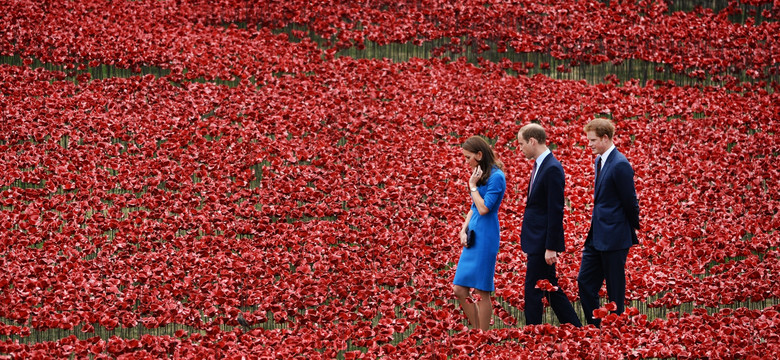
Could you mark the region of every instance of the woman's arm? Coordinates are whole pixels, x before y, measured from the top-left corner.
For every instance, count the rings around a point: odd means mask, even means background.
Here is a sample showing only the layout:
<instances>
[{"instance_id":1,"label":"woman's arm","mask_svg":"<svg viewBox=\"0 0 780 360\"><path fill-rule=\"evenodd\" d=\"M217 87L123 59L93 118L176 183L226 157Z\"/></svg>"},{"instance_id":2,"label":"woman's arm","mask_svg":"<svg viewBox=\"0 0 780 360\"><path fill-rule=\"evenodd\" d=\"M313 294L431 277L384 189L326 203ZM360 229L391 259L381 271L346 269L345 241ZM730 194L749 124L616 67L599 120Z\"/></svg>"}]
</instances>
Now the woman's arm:
<instances>
[{"instance_id":1,"label":"woman's arm","mask_svg":"<svg viewBox=\"0 0 780 360\"><path fill-rule=\"evenodd\" d=\"M471 191L471 196L477 209L479 214L483 215L487 214L490 210L485 204L485 202L481 195L480 195L479 191Z\"/></svg>"},{"instance_id":2,"label":"woman's arm","mask_svg":"<svg viewBox=\"0 0 780 360\"><path fill-rule=\"evenodd\" d=\"M477 189L477 183L482 176L483 172L480 166L477 166L474 170L469 180L469 186L470 194L479 214L483 215L487 214L490 210L485 204L484 200Z\"/></svg>"},{"instance_id":3,"label":"woman's arm","mask_svg":"<svg viewBox=\"0 0 780 360\"><path fill-rule=\"evenodd\" d=\"M467 241L467 231L470 220L474 211L470 210L469 211L466 215L461 231L459 233L459 237L462 245L466 247Z\"/></svg>"}]
</instances>

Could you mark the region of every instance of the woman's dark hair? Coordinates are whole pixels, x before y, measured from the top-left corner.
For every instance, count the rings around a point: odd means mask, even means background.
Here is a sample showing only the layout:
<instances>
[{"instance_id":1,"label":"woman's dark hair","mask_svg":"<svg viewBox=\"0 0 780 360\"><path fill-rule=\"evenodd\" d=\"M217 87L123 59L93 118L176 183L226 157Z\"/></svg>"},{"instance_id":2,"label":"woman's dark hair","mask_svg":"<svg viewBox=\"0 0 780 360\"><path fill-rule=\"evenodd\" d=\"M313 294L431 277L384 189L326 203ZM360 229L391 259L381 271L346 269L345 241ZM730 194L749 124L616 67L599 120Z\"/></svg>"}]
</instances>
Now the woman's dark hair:
<instances>
[{"instance_id":1,"label":"woman's dark hair","mask_svg":"<svg viewBox=\"0 0 780 360\"><path fill-rule=\"evenodd\" d=\"M465 141L462 145L463 149L472 153L477 153L482 152L482 158L478 162L478 166L482 167L483 173L477 184L479 186L486 184L492 172L494 166L502 170L504 169L503 163L499 160L486 140L479 136L472 136Z\"/></svg>"}]
</instances>

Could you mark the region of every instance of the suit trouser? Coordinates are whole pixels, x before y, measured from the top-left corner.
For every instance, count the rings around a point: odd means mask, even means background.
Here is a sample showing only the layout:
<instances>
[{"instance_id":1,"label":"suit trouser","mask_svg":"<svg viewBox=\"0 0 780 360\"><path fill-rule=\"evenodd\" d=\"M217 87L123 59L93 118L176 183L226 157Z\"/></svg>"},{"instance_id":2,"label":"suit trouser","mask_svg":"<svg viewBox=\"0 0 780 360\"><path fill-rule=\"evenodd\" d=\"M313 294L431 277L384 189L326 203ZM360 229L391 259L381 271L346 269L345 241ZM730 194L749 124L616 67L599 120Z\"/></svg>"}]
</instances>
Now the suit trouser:
<instances>
[{"instance_id":1,"label":"suit trouser","mask_svg":"<svg viewBox=\"0 0 780 360\"><path fill-rule=\"evenodd\" d=\"M556 292L545 292L535 286L538 280L546 279L554 286L558 286L558 282L554 265L548 265L545 260L544 254L527 254L527 268L525 286L525 313L527 325L542 323L542 316L543 310L542 297L548 294L548 302L558 318L560 323L570 323L579 327L581 323L568 298L560 287Z\"/></svg>"},{"instance_id":2,"label":"suit trouser","mask_svg":"<svg viewBox=\"0 0 780 360\"><path fill-rule=\"evenodd\" d=\"M587 242L583 250L580 271L577 279L580 299L585 315L587 323L600 326L600 319L593 319L593 310L600 308L599 294L602 284L606 281L608 300L617 304L616 314L622 314L625 307L625 293L626 287L625 266L629 249L625 249L610 251L599 251Z\"/></svg>"}]
</instances>

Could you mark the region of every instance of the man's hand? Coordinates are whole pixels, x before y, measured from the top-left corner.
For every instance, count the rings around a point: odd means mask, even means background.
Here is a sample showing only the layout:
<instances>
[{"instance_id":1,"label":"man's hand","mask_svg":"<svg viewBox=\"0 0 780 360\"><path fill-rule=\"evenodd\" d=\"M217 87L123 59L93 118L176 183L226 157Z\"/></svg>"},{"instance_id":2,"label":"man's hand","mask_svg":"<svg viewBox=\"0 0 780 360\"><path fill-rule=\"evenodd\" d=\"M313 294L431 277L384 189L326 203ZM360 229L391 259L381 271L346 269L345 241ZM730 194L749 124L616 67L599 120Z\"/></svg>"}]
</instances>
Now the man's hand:
<instances>
[{"instance_id":1,"label":"man's hand","mask_svg":"<svg viewBox=\"0 0 780 360\"><path fill-rule=\"evenodd\" d=\"M556 263L557 261L557 252L552 250L546 250L545 255L545 260L548 265L552 265Z\"/></svg>"}]
</instances>

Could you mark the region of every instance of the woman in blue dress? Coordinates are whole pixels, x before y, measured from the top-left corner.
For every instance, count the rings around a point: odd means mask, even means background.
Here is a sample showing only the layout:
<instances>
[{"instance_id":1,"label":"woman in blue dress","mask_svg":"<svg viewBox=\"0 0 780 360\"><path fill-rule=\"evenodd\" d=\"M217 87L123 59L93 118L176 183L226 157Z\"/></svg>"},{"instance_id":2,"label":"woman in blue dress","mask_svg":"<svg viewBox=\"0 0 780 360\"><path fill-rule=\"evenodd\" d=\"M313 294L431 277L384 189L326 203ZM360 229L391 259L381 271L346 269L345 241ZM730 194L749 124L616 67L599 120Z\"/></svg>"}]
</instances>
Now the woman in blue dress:
<instances>
[{"instance_id":1,"label":"woman in blue dress","mask_svg":"<svg viewBox=\"0 0 780 360\"><path fill-rule=\"evenodd\" d=\"M503 172L503 165L496 157L490 146L482 137L472 136L463 143L462 150L471 173L469 180L469 191L473 202L462 226L459 236L463 248L453 282L453 291L472 327L484 330L488 330L493 312L491 294L494 289L494 279L496 259L499 248L500 232L498 213L506 188L505 176ZM472 287L480 298L476 303L468 301ZM473 230L473 245L467 247L469 234Z\"/></svg>"}]
</instances>

